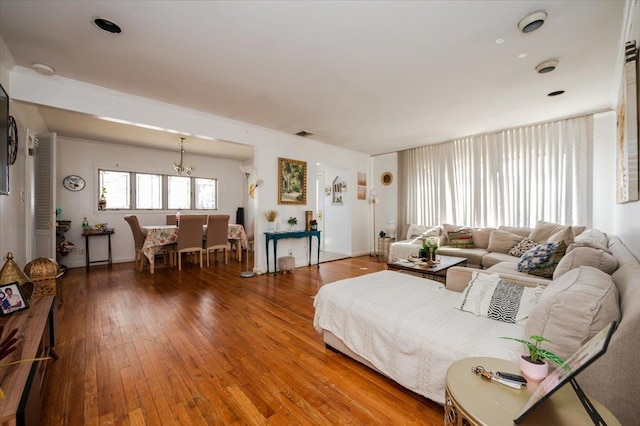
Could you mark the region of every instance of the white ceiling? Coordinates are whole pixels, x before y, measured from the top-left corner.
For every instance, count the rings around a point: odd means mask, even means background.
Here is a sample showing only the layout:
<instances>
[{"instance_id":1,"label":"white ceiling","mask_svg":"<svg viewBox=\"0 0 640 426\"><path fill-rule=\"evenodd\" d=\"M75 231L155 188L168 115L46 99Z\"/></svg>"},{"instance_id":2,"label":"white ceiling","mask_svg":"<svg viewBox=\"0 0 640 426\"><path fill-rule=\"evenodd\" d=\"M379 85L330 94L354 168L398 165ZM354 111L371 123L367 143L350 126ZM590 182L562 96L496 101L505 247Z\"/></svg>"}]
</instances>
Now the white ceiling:
<instances>
[{"instance_id":1,"label":"white ceiling","mask_svg":"<svg viewBox=\"0 0 640 426\"><path fill-rule=\"evenodd\" d=\"M20 1L1 0L0 5L0 33L18 66L30 67L33 62L49 64L61 76L290 133L306 130L314 133L313 139L372 154L395 151L473 134L612 108L616 103L625 9L624 1L257 1ZM146 140L145 129L134 132L122 124L96 123L97 119L64 111L42 110L49 129L65 136L130 143ZM516 24L522 17L535 10L545 10L550 16L540 30L527 34L519 33ZM123 27L122 35L109 35L95 28L90 21L93 16L106 17ZM534 66L552 57L560 61L556 71L537 75ZM566 89L565 95L551 98L546 93ZM156 143L159 134L153 134L142 144ZM245 148L220 142L220 149ZM165 135L175 150L177 136Z\"/></svg>"}]
</instances>

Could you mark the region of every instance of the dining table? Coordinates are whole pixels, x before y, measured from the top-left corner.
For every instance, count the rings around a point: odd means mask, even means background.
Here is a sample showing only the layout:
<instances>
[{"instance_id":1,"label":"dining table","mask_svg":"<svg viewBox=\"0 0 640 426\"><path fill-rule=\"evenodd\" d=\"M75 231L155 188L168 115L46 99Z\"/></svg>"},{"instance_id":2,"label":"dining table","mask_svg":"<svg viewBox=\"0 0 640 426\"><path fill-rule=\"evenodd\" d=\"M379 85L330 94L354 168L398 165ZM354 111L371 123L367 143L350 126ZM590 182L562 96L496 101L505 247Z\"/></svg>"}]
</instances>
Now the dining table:
<instances>
[{"instance_id":1,"label":"dining table","mask_svg":"<svg viewBox=\"0 0 640 426\"><path fill-rule=\"evenodd\" d=\"M150 263L150 273L153 274L155 265L155 257L162 246L170 245L178 242L179 234L179 227L175 225L145 225L141 227L145 238L142 249L143 253ZM248 239L243 225L239 224L228 224L228 240L236 243L236 257L240 263L242 259L242 249L247 249L248 245ZM203 225L203 239L205 239L207 226Z\"/></svg>"}]
</instances>

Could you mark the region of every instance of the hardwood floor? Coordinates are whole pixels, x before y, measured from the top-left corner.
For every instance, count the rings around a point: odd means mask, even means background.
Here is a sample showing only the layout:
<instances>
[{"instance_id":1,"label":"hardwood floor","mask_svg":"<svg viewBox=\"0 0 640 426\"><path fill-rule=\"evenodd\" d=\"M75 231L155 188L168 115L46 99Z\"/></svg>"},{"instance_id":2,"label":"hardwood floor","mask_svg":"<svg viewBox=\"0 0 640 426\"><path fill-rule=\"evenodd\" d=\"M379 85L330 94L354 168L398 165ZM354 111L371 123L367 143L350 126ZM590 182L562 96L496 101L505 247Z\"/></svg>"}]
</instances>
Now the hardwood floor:
<instances>
[{"instance_id":1,"label":"hardwood floor","mask_svg":"<svg viewBox=\"0 0 640 426\"><path fill-rule=\"evenodd\" d=\"M62 277L63 301L59 308L56 345L59 360L50 362L47 371L42 410L42 425L127 424L136 425L249 424L443 424L443 409L439 405L411 392L345 356L327 349L312 325L314 311L312 297L322 284L383 269L385 263L376 263L365 256L321 264L319 271L315 266L299 268L294 274L241 278L242 265L234 261L203 268L187 265L182 271L159 264L154 275L134 271L133 263L115 264L110 271L106 266L72 269Z\"/></svg>"}]
</instances>

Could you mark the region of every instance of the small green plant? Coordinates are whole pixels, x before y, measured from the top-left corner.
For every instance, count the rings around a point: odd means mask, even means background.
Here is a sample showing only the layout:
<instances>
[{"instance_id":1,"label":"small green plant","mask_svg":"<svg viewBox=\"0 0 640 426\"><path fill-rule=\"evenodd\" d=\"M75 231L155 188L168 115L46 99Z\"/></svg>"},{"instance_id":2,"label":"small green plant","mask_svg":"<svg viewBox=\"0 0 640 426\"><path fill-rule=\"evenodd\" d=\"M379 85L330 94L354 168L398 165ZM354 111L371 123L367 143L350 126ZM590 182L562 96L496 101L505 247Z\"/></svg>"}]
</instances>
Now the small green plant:
<instances>
[{"instance_id":1,"label":"small green plant","mask_svg":"<svg viewBox=\"0 0 640 426\"><path fill-rule=\"evenodd\" d=\"M287 222L288 222L289 225L293 226L297 225L298 222L296 217L290 217Z\"/></svg>"},{"instance_id":2,"label":"small green plant","mask_svg":"<svg viewBox=\"0 0 640 426\"><path fill-rule=\"evenodd\" d=\"M437 237L427 237L423 242L422 249L423 251L428 252L429 252L432 248L436 254L439 248L439 238Z\"/></svg>"},{"instance_id":3,"label":"small green plant","mask_svg":"<svg viewBox=\"0 0 640 426\"><path fill-rule=\"evenodd\" d=\"M264 211L264 215L265 217L268 222L274 222L278 216L279 214L280 213L276 210L272 209Z\"/></svg>"},{"instance_id":4,"label":"small green plant","mask_svg":"<svg viewBox=\"0 0 640 426\"><path fill-rule=\"evenodd\" d=\"M552 342L549 339L536 335L529 336L535 343L526 340L510 337L501 337L502 339L513 340L523 344L526 346L529 352L529 356L525 357L524 358L533 363L538 364L542 364L544 359L547 359L564 368L564 361L559 357L553 353L540 347L542 342Z\"/></svg>"}]
</instances>

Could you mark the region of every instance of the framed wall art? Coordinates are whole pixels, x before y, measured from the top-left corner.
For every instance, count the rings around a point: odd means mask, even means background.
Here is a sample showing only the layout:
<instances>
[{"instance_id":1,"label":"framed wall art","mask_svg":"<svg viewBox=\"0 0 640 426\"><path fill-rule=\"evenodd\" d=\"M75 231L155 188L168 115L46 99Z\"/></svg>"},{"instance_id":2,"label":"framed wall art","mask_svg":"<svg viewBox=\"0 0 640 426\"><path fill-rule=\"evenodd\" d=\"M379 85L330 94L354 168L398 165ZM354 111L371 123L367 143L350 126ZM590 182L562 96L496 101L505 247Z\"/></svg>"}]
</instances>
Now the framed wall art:
<instances>
[{"instance_id":1,"label":"framed wall art","mask_svg":"<svg viewBox=\"0 0 640 426\"><path fill-rule=\"evenodd\" d=\"M28 308L27 300L18 282L12 282L14 283L4 284L0 286L0 315L5 316L24 309Z\"/></svg>"},{"instance_id":2,"label":"framed wall art","mask_svg":"<svg viewBox=\"0 0 640 426\"><path fill-rule=\"evenodd\" d=\"M623 70L623 77L621 86L620 101L617 113L618 147L617 145L617 180L616 203L625 203L639 200L639 174L638 163L639 155L638 118L638 52L635 42L628 42L626 49L625 66Z\"/></svg>"},{"instance_id":3,"label":"framed wall art","mask_svg":"<svg viewBox=\"0 0 640 426\"><path fill-rule=\"evenodd\" d=\"M306 198L307 162L284 158L278 158L278 181L279 185L278 194L278 204L293 205L306 205Z\"/></svg>"}]
</instances>

